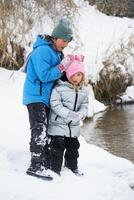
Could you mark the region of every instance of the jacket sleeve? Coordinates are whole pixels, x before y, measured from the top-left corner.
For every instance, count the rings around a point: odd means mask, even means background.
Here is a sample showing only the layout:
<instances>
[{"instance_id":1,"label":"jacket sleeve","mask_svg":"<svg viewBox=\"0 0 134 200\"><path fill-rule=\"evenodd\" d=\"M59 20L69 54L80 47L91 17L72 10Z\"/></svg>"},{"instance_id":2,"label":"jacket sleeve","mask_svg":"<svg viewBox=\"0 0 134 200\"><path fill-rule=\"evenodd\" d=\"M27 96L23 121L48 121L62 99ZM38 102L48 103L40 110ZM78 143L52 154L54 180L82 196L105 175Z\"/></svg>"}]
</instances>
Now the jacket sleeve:
<instances>
[{"instance_id":1,"label":"jacket sleeve","mask_svg":"<svg viewBox=\"0 0 134 200\"><path fill-rule=\"evenodd\" d=\"M68 116L69 112L70 111L67 107L63 106L60 93L58 91L56 87L55 87L52 92L50 102L51 108L53 112L57 115L59 115L59 116L64 118L65 120Z\"/></svg>"},{"instance_id":2,"label":"jacket sleeve","mask_svg":"<svg viewBox=\"0 0 134 200\"><path fill-rule=\"evenodd\" d=\"M84 120L86 117L88 113L88 110L89 98L88 92L86 92L84 100L81 104L80 108L79 108L78 112L80 115L82 120Z\"/></svg>"},{"instance_id":3,"label":"jacket sleeve","mask_svg":"<svg viewBox=\"0 0 134 200\"><path fill-rule=\"evenodd\" d=\"M34 68L35 71L40 81L44 82L48 82L56 80L60 78L62 74L58 67L58 65L56 66L50 66L51 61L52 57L51 53L50 53L48 48L42 47L38 48L34 51L34 52L31 58Z\"/></svg>"}]
</instances>

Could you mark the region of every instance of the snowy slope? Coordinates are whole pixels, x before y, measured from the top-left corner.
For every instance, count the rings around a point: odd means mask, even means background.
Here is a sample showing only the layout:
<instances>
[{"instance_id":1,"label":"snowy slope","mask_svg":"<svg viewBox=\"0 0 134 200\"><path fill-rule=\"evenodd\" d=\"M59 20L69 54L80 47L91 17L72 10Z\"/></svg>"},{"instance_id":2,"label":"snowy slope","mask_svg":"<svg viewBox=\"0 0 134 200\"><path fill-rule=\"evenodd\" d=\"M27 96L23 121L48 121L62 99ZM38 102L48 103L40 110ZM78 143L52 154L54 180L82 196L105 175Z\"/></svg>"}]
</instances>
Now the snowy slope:
<instances>
[{"instance_id":1,"label":"snowy slope","mask_svg":"<svg viewBox=\"0 0 134 200\"><path fill-rule=\"evenodd\" d=\"M134 33L134 19L114 17L103 14L97 10L96 10L94 6L89 6L88 1L80 0L73 0L76 2L77 8L76 12L73 13L73 16L71 21L73 28L74 35L74 39L65 50L65 54L70 53L78 53L82 54L86 57L84 61L89 76L93 81L97 81L99 72L103 66L102 62L106 56L110 54L119 45L121 41L125 43L130 35ZM36 38L37 34L51 34L53 28L56 24L60 17L61 16L57 16L53 21L49 16L45 16L38 21L36 21L36 16L33 16L35 22L29 31L25 35L22 41L22 45L26 49L27 53L31 51L32 45ZM31 46L29 48L28 45L30 42ZM61 12L62 14L62 9Z\"/></svg>"},{"instance_id":2,"label":"snowy slope","mask_svg":"<svg viewBox=\"0 0 134 200\"><path fill-rule=\"evenodd\" d=\"M79 50L80 52L84 52L85 58L85 63L90 77L94 80L98 79L98 74L100 70L103 67L102 62L106 57L107 56L117 48L121 41L125 43L129 37L130 35L134 33L134 19L124 18L115 17L109 16L109 17L104 14L101 13L92 6L89 6L87 2L86 2L82 4L82 1L79 1L80 5L79 14L75 19L76 29L79 36L81 42L81 46Z\"/></svg>"}]
</instances>

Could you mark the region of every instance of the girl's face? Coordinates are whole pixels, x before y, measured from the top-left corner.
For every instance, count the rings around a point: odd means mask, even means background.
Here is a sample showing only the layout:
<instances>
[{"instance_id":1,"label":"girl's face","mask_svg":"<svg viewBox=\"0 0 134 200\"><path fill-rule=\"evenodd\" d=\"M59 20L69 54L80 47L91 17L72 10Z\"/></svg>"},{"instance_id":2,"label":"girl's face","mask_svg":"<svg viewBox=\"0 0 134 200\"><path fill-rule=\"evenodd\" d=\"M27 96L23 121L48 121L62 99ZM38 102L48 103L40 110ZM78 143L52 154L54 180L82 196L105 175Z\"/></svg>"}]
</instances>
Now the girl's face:
<instances>
[{"instance_id":1,"label":"girl's face","mask_svg":"<svg viewBox=\"0 0 134 200\"><path fill-rule=\"evenodd\" d=\"M69 42L63 39L54 39L54 44L56 48L56 50L60 52L63 51L64 48L67 47L67 46Z\"/></svg>"},{"instance_id":2,"label":"girl's face","mask_svg":"<svg viewBox=\"0 0 134 200\"><path fill-rule=\"evenodd\" d=\"M69 81L74 85L78 85L83 79L83 73L79 72L76 73L70 77Z\"/></svg>"}]
</instances>

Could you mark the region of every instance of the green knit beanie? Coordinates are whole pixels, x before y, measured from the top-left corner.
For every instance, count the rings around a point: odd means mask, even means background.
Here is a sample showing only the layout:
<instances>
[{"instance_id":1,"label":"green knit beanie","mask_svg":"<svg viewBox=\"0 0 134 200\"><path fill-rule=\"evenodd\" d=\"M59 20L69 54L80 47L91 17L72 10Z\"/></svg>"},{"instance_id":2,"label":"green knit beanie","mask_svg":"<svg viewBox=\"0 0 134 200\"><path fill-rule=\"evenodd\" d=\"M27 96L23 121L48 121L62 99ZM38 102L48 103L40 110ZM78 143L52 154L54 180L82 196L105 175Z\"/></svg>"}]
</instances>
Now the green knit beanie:
<instances>
[{"instance_id":1,"label":"green knit beanie","mask_svg":"<svg viewBox=\"0 0 134 200\"><path fill-rule=\"evenodd\" d=\"M66 18L62 18L54 29L53 28L52 34L51 36L55 38L63 39L69 42L73 39L73 34L72 30L70 26L70 23Z\"/></svg>"}]
</instances>

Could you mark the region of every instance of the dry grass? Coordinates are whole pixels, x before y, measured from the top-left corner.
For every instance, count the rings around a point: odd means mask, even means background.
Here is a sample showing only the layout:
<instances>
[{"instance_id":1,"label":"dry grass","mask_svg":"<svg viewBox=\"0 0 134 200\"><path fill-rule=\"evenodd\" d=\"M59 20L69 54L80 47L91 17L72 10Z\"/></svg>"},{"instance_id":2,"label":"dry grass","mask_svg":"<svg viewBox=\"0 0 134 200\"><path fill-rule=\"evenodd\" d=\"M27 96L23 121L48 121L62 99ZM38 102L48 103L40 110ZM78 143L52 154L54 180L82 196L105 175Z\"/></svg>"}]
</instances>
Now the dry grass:
<instances>
[{"instance_id":1,"label":"dry grass","mask_svg":"<svg viewBox=\"0 0 134 200\"><path fill-rule=\"evenodd\" d=\"M15 0L6 1L8 0L3 0L1 1L0 2L0 67L4 67L10 69L17 69L21 67L24 61L24 47L22 47L24 39L30 29L34 26L35 20L35 15L36 17L36 22L41 25L42 21L42 19L46 14L55 21L61 17L62 16L67 16L71 19L73 17L77 8L77 6L74 2L73 0L50 0L52 1L46 0L39 0L29 1L19 0L21 1ZM30 45L30 43L26 45Z\"/></svg>"},{"instance_id":2,"label":"dry grass","mask_svg":"<svg viewBox=\"0 0 134 200\"><path fill-rule=\"evenodd\" d=\"M91 5L96 5L97 9L102 12L108 15L111 15L123 17L132 17L133 19L134 15L134 2L130 0L121 0L123 1L119 0L88 0Z\"/></svg>"},{"instance_id":3,"label":"dry grass","mask_svg":"<svg viewBox=\"0 0 134 200\"><path fill-rule=\"evenodd\" d=\"M96 99L97 99L102 102L111 104L115 103L116 99L124 92L125 92L126 88L134 83L134 71L133 67L134 59L134 35L131 35L128 39L128 40L125 46L122 42L115 51L108 57L103 61L103 68L100 72L100 78L98 82L93 85L95 95Z\"/></svg>"},{"instance_id":4,"label":"dry grass","mask_svg":"<svg viewBox=\"0 0 134 200\"><path fill-rule=\"evenodd\" d=\"M0 42L0 67L4 67L8 69L16 69L20 68L20 64L21 66L23 62L23 53L24 49L18 44L13 41L13 34L12 36L13 31L17 25L18 24L18 20L22 13L21 12L21 6L19 2L20 1L13 0L15 1L0 1ZM16 37L15 34L14 37Z\"/></svg>"}]
</instances>

